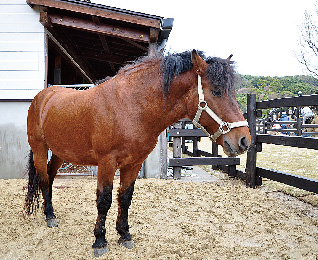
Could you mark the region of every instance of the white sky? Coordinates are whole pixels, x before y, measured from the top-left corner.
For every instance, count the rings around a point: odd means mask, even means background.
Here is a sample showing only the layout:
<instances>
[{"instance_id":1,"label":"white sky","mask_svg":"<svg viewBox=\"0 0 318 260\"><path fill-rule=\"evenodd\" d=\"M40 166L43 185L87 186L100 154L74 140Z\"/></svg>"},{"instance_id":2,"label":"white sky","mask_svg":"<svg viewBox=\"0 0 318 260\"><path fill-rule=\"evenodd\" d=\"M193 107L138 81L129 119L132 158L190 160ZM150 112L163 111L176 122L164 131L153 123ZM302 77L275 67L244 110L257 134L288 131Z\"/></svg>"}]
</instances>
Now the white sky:
<instances>
[{"instance_id":1,"label":"white sky","mask_svg":"<svg viewBox=\"0 0 318 260\"><path fill-rule=\"evenodd\" d=\"M307 74L301 65L297 60L295 54L299 51L298 43L300 32L299 27L303 20L305 9L314 14L315 8L315 0L210 0L184 1L162 0L154 2L149 0L91 0L92 2L148 14L161 16L165 18L174 18L174 25L167 44L168 51L177 52L192 49L198 49L203 51L209 56L215 56L225 58L231 54L235 55L231 58L236 62L237 71L242 74L248 74L258 76L286 76Z\"/></svg>"}]
</instances>

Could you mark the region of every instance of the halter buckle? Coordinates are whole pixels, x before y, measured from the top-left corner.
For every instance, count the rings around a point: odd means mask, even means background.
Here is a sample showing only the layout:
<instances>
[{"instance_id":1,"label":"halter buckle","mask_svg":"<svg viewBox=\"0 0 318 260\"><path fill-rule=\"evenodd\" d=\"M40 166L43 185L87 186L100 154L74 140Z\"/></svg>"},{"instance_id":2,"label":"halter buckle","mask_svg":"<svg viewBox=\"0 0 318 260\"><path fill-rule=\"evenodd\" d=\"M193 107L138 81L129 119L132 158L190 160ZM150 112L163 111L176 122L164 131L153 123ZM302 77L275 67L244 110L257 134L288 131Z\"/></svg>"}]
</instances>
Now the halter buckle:
<instances>
[{"instance_id":1,"label":"halter buckle","mask_svg":"<svg viewBox=\"0 0 318 260\"><path fill-rule=\"evenodd\" d=\"M221 134L225 134L229 132L230 132L231 128L230 124L227 122L222 122L219 127L219 132L220 130Z\"/></svg>"},{"instance_id":2,"label":"halter buckle","mask_svg":"<svg viewBox=\"0 0 318 260\"><path fill-rule=\"evenodd\" d=\"M206 110L207 106L208 106L206 101L204 100L200 100L198 106L199 109L202 110Z\"/></svg>"}]
</instances>

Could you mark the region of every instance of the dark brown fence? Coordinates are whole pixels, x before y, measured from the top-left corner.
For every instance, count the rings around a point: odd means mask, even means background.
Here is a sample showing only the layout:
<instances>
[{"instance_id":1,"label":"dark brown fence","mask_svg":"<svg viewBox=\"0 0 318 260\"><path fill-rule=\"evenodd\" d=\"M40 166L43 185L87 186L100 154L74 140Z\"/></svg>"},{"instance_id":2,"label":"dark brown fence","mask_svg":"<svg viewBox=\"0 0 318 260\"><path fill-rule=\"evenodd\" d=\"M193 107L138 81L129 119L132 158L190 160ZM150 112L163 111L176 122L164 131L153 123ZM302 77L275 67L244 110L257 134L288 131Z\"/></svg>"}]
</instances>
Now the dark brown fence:
<instances>
[{"instance_id":1,"label":"dark brown fence","mask_svg":"<svg viewBox=\"0 0 318 260\"><path fill-rule=\"evenodd\" d=\"M187 119L183 119L173 125L173 129L169 129L168 134L169 138L173 137L173 158L169 158L169 166L173 168L173 175L174 179L181 179L181 169L183 166L204 165L211 165L215 169L220 169L227 172L230 176L236 176L237 174L236 165L240 165L240 158L235 158L225 157L223 158L218 155L218 149L216 143L211 142L212 148L212 154L205 151L199 150L197 144L199 138L203 137L207 137L205 133L200 129L185 129L185 123L191 124L191 121ZM190 152L187 148L185 144L186 139L192 140L193 144L193 152ZM194 157L186 158L182 158L182 153L189 155Z\"/></svg>"},{"instance_id":2,"label":"dark brown fence","mask_svg":"<svg viewBox=\"0 0 318 260\"><path fill-rule=\"evenodd\" d=\"M227 172L231 176L237 177L245 180L248 186L253 187L262 184L262 178L266 178L296 187L302 189L313 192L318 193L318 180L316 180L271 169L256 167L257 153L262 151L262 143L266 143L280 145L318 150L318 138L302 137L302 129L306 127L318 127L315 125L306 125L301 123L299 118L294 122L288 121L289 124L296 124L295 129L283 129L284 132L291 132L298 136L276 135L260 134L255 130L259 129L257 118L261 116L261 109L288 107L318 106L318 95L305 96L299 97L278 99L260 102L256 102L256 94L248 95L247 118L252 139L250 148L247 154L247 162L245 171L236 170L236 165L240 164L239 158L223 158L218 155L218 149L216 144L212 142L212 154L199 150L197 144L199 137L206 137L205 133L199 129L184 129L183 125L186 120L181 120L174 125L174 128L169 130L169 136L173 138L173 158L169 158L169 166L173 167L174 178L178 180L181 176L181 166L204 165L212 165L212 169L220 169ZM187 137L193 140L193 152L188 151L184 141ZM195 157L185 158L181 158L183 153ZM271 124L268 124L269 129Z\"/></svg>"},{"instance_id":3,"label":"dark brown fence","mask_svg":"<svg viewBox=\"0 0 318 260\"><path fill-rule=\"evenodd\" d=\"M316 138L297 136L279 135L257 134L256 130L257 126L257 116L262 113L257 112L261 109L288 107L318 106L318 95L303 96L299 97L278 99L260 102L256 102L256 94L249 94L247 98L247 118L249 123L249 127L252 139L251 145L247 155L246 173L247 177L246 179L247 183L251 188L261 183L261 177L269 179L312 192L318 193L318 180L311 179L300 176L269 169L258 167L256 167L257 157L257 152L262 152L262 143L267 143L271 144L313 149L318 150L318 139ZM301 128L298 127L298 131L292 131L301 135ZM284 129L284 133L290 131L289 129ZM305 127L312 126L314 125L305 125ZM287 148L285 153L288 153Z\"/></svg>"}]
</instances>

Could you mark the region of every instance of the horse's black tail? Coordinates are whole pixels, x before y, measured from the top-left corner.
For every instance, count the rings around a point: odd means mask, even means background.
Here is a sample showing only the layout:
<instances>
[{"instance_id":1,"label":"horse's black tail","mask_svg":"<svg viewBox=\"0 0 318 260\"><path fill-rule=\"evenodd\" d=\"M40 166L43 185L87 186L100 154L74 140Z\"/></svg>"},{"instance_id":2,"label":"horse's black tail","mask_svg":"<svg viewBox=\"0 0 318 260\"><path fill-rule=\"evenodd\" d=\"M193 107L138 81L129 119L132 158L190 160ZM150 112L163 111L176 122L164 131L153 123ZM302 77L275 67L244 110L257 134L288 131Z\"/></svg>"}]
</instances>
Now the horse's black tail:
<instances>
[{"instance_id":1,"label":"horse's black tail","mask_svg":"<svg viewBox=\"0 0 318 260\"><path fill-rule=\"evenodd\" d=\"M28 176L29 178L28 185L28 189L25 198L25 210L27 215L31 215L34 212L39 208L39 204L40 186L40 180L35 167L33 158L33 154L32 150L30 150L27 167Z\"/></svg>"}]
</instances>

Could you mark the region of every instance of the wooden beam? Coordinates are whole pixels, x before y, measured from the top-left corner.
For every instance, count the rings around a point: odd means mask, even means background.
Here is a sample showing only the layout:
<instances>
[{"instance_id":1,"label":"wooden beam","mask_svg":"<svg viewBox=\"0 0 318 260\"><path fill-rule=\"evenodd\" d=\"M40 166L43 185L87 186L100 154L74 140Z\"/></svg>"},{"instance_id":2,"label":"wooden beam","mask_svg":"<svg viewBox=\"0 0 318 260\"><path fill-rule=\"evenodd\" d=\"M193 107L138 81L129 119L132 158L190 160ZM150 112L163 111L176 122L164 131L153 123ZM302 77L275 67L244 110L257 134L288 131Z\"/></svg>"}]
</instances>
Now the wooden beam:
<instances>
[{"instance_id":1,"label":"wooden beam","mask_svg":"<svg viewBox=\"0 0 318 260\"><path fill-rule=\"evenodd\" d=\"M54 8L85 14L120 21L122 21L134 24L160 29L161 23L161 17L157 17L148 15L144 15L133 12L126 11L124 12L119 9L113 8L109 8L100 5L83 3L83 4L71 2L52 0L27 0L26 2L30 5L37 5Z\"/></svg>"},{"instance_id":2,"label":"wooden beam","mask_svg":"<svg viewBox=\"0 0 318 260\"><path fill-rule=\"evenodd\" d=\"M106 62L111 62L117 64L122 65L127 62L127 59L116 56L111 55L107 54L102 54L90 51L81 51L81 55L85 57L89 58Z\"/></svg>"},{"instance_id":3,"label":"wooden beam","mask_svg":"<svg viewBox=\"0 0 318 260\"><path fill-rule=\"evenodd\" d=\"M169 136L174 137L207 137L207 135L200 129L169 129Z\"/></svg>"},{"instance_id":4,"label":"wooden beam","mask_svg":"<svg viewBox=\"0 0 318 260\"><path fill-rule=\"evenodd\" d=\"M180 166L184 166L203 165L239 165L240 163L240 158L236 158L230 157L226 158L214 157L190 157L188 158L170 158L169 161L169 166L171 167Z\"/></svg>"},{"instance_id":5,"label":"wooden beam","mask_svg":"<svg viewBox=\"0 0 318 260\"><path fill-rule=\"evenodd\" d=\"M282 107L301 106L316 106L318 103L318 95L313 94L313 95L304 96L296 97L292 97L277 99L259 102L257 102L256 107L256 109L262 109L275 108Z\"/></svg>"},{"instance_id":6,"label":"wooden beam","mask_svg":"<svg viewBox=\"0 0 318 260\"><path fill-rule=\"evenodd\" d=\"M80 30L108 35L116 37L125 38L137 41L150 43L150 36L146 32L122 27L114 26L106 24L98 24L92 21L85 20L66 16L62 16L53 14L47 14L52 24L68 27Z\"/></svg>"},{"instance_id":7,"label":"wooden beam","mask_svg":"<svg viewBox=\"0 0 318 260\"><path fill-rule=\"evenodd\" d=\"M257 142L273 144L280 145L296 147L302 148L313 149L318 150L318 139L316 138L310 138L308 137L304 138L300 136L287 136L267 135L261 134L256 136L256 138ZM284 129L286 132L290 130L288 129Z\"/></svg>"},{"instance_id":8,"label":"wooden beam","mask_svg":"<svg viewBox=\"0 0 318 260\"><path fill-rule=\"evenodd\" d=\"M318 193L318 180L308 178L301 176L291 174L279 171L267 169L259 167L256 168L257 172L257 175L268 179L276 181L295 187L312 192L317 193Z\"/></svg>"},{"instance_id":9,"label":"wooden beam","mask_svg":"<svg viewBox=\"0 0 318 260\"><path fill-rule=\"evenodd\" d=\"M148 48L141 45L133 41L128 39L124 39L125 41L138 48L145 51L148 51Z\"/></svg>"},{"instance_id":10,"label":"wooden beam","mask_svg":"<svg viewBox=\"0 0 318 260\"><path fill-rule=\"evenodd\" d=\"M101 34L98 35L101 42L104 50L107 55L112 55L112 53L109 47L108 42L105 35ZM109 60L108 59L108 63L110 67L113 74L117 73L116 72L116 70L113 62ZM100 23L100 19L98 17L94 17L92 18L95 23L99 25Z\"/></svg>"},{"instance_id":11,"label":"wooden beam","mask_svg":"<svg viewBox=\"0 0 318 260\"><path fill-rule=\"evenodd\" d=\"M155 28L150 28L150 41L153 43L158 41L159 34L160 30Z\"/></svg>"},{"instance_id":12,"label":"wooden beam","mask_svg":"<svg viewBox=\"0 0 318 260\"><path fill-rule=\"evenodd\" d=\"M86 64L82 62L84 61L73 53L73 49L72 47L70 51L68 48L69 43L66 42L66 39L63 40L63 42L61 42L55 38L51 32L47 30L46 29L46 33L52 41L62 52L75 67L77 67L82 74L90 83L94 83L95 80L96 82L96 78L91 74L89 70L85 65Z\"/></svg>"}]
</instances>

